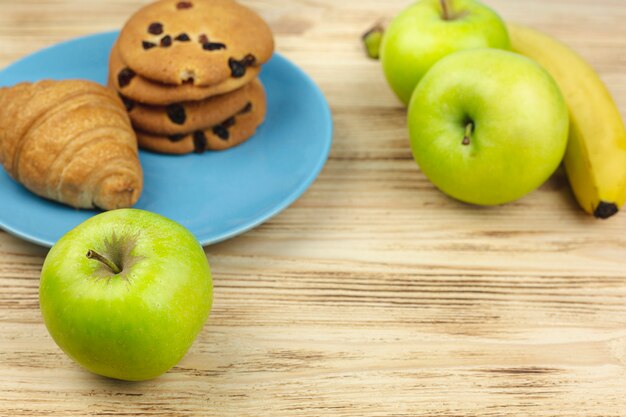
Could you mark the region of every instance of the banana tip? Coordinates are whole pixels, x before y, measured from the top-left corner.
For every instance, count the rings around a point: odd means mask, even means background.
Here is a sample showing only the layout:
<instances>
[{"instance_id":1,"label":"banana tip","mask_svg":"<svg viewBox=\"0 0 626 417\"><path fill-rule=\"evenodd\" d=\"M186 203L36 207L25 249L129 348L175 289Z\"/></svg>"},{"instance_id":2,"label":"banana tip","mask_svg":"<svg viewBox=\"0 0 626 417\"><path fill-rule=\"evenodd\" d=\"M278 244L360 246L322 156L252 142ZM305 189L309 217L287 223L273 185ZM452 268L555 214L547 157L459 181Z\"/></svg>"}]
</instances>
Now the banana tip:
<instances>
[{"instance_id":1,"label":"banana tip","mask_svg":"<svg viewBox=\"0 0 626 417\"><path fill-rule=\"evenodd\" d=\"M597 207L594 212L594 217L601 219L607 219L612 216L616 214L619 210L619 209L615 203L609 203L602 201Z\"/></svg>"}]
</instances>

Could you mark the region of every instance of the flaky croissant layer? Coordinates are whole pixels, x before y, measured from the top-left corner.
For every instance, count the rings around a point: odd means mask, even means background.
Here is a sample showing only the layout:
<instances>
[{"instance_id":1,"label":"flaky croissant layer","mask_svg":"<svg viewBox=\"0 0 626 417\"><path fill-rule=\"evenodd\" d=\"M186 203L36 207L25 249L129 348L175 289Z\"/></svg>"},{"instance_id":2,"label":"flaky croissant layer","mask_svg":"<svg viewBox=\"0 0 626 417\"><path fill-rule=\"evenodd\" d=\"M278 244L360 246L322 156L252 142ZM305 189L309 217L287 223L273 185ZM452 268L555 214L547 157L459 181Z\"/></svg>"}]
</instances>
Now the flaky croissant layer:
<instances>
[{"instance_id":1,"label":"flaky croissant layer","mask_svg":"<svg viewBox=\"0 0 626 417\"><path fill-rule=\"evenodd\" d=\"M37 195L78 208L100 208L108 210L133 206L139 198L143 184L142 172L138 156L137 140L122 102L115 92L94 82L83 80L69 80L59 81L46 80L33 83L21 83L9 88L0 89L0 161L9 175Z\"/></svg>"}]
</instances>

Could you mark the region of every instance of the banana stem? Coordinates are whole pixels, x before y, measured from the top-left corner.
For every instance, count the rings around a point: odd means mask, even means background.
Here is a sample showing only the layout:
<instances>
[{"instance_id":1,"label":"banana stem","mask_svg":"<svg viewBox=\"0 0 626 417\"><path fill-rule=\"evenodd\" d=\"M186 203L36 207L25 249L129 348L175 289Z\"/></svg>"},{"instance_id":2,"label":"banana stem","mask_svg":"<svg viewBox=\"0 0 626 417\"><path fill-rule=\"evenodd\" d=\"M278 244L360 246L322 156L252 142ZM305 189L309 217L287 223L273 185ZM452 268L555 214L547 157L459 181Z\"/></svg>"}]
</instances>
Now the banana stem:
<instances>
[{"instance_id":1,"label":"banana stem","mask_svg":"<svg viewBox=\"0 0 626 417\"><path fill-rule=\"evenodd\" d=\"M469 122L466 126L465 130L465 134L462 143L462 144L466 146L471 144L471 136L473 132L474 126L473 122Z\"/></svg>"}]
</instances>

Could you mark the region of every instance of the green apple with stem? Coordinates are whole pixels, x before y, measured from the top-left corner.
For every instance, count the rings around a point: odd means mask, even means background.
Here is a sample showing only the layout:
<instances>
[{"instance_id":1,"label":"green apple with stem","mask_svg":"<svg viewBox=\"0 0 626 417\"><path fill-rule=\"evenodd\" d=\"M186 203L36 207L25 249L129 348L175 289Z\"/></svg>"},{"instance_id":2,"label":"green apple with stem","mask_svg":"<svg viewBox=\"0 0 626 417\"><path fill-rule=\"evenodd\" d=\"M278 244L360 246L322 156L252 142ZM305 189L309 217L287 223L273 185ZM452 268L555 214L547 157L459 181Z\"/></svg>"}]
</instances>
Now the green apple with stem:
<instances>
[{"instance_id":1,"label":"green apple with stem","mask_svg":"<svg viewBox=\"0 0 626 417\"><path fill-rule=\"evenodd\" d=\"M410 6L395 17L384 33L380 53L384 72L387 80L393 90L403 103L407 105L415 87L431 66L447 55L460 50L476 48L487 48L510 49L510 41L505 23L493 10L476 0L421 0Z\"/></svg>"},{"instance_id":2,"label":"green apple with stem","mask_svg":"<svg viewBox=\"0 0 626 417\"><path fill-rule=\"evenodd\" d=\"M42 269L40 287L40 307L44 321L53 339L64 352L89 371L112 378L134 381L145 380L159 376L175 365L186 354L208 317L212 302L212 283L209 265L204 251L193 235L181 225L157 214L135 209L123 209L103 213L89 219L66 234L52 248L46 258Z\"/></svg>"},{"instance_id":3,"label":"green apple with stem","mask_svg":"<svg viewBox=\"0 0 626 417\"><path fill-rule=\"evenodd\" d=\"M567 142L569 124L568 111L562 95L556 83L546 71L532 60L511 52L492 49L477 49L458 52L440 60L423 78L413 93L408 112L408 122L413 155L424 174L443 192L461 201L481 205L498 205L518 199L537 188L550 177L562 161Z\"/></svg>"}]
</instances>

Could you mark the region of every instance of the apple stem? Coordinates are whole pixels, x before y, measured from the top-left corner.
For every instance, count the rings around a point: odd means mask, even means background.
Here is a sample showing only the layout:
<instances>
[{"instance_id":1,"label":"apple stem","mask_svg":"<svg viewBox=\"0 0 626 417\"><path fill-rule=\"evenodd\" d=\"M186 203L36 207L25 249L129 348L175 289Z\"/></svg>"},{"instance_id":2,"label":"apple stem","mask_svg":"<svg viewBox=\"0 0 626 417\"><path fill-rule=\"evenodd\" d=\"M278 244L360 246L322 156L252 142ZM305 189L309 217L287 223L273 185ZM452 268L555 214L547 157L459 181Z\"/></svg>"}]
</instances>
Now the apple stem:
<instances>
[{"instance_id":1,"label":"apple stem","mask_svg":"<svg viewBox=\"0 0 626 417\"><path fill-rule=\"evenodd\" d=\"M451 16L448 0L440 0L440 2L442 10L442 15L444 20L451 20Z\"/></svg>"},{"instance_id":2,"label":"apple stem","mask_svg":"<svg viewBox=\"0 0 626 417\"><path fill-rule=\"evenodd\" d=\"M87 253L86 255L88 259L94 259L102 263L108 267L114 274L118 274L123 271L113 262L107 258L101 255L95 251L90 249Z\"/></svg>"},{"instance_id":3,"label":"apple stem","mask_svg":"<svg viewBox=\"0 0 626 417\"><path fill-rule=\"evenodd\" d=\"M469 122L466 126L465 130L465 134L462 143L464 145L470 145L470 141L472 133L473 133L474 125L472 122Z\"/></svg>"}]
</instances>

